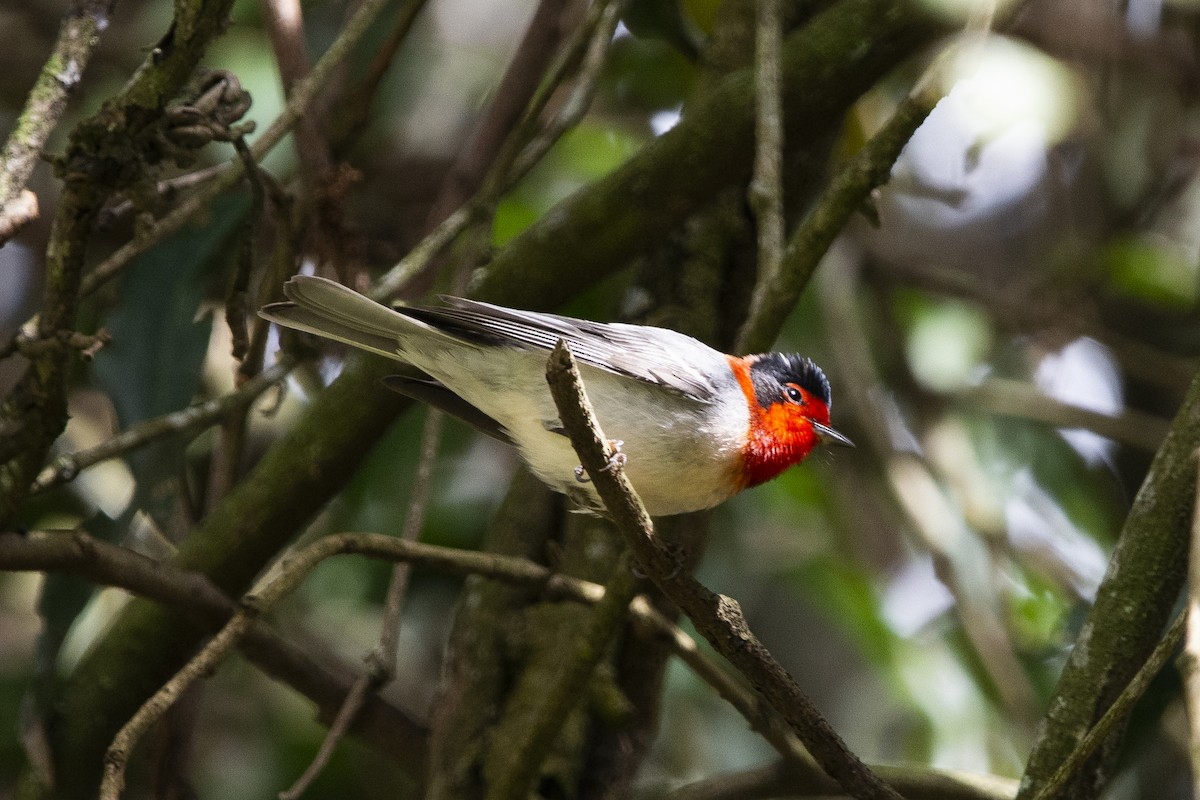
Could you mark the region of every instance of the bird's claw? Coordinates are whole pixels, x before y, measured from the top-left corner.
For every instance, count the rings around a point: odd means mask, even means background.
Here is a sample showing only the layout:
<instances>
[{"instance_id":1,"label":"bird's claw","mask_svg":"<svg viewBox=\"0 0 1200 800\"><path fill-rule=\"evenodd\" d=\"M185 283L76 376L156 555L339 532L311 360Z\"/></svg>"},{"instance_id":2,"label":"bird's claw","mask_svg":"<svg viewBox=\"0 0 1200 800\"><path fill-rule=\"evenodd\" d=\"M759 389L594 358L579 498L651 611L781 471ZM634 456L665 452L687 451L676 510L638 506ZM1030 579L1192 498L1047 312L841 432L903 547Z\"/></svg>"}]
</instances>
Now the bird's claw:
<instances>
[{"instance_id":1,"label":"bird's claw","mask_svg":"<svg viewBox=\"0 0 1200 800\"><path fill-rule=\"evenodd\" d=\"M609 440L608 444L613 453L609 458L607 464L600 470L604 472L609 472L626 465L628 459L627 455L620 451L624 443L624 440ZM588 483L591 479L587 475L583 466L578 464L574 469L575 479L581 483Z\"/></svg>"},{"instance_id":2,"label":"bird's claw","mask_svg":"<svg viewBox=\"0 0 1200 800\"><path fill-rule=\"evenodd\" d=\"M624 444L623 440L610 440L609 445L613 452L608 461L605 467L600 470L604 472L610 472L618 468L625 466L628 460L627 455L622 452L621 448Z\"/></svg>"}]
</instances>

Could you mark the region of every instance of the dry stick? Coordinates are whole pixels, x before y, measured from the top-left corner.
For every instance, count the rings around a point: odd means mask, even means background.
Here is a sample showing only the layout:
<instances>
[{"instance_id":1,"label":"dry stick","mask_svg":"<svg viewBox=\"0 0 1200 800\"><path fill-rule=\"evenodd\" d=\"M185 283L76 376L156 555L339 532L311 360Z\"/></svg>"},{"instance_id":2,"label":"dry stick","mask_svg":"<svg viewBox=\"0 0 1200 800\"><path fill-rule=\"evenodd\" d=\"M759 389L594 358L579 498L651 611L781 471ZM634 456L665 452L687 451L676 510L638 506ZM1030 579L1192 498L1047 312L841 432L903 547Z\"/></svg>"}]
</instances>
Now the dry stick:
<instances>
[{"instance_id":1,"label":"dry stick","mask_svg":"<svg viewBox=\"0 0 1200 800\"><path fill-rule=\"evenodd\" d=\"M778 274L782 265L784 234L782 170L784 135L782 118L780 52L782 45L782 24L779 0L756 0L755 69L756 100L755 141L756 148L753 174L747 197L755 216L757 231L757 279L749 311L751 318L760 316L762 307L768 302L766 295L774 289L779 280Z\"/></svg>"},{"instance_id":2,"label":"dry stick","mask_svg":"<svg viewBox=\"0 0 1200 800\"><path fill-rule=\"evenodd\" d=\"M1177 661L1184 680L1184 687L1189 726L1189 753L1192 772L1193 795L1200 798L1200 474L1197 480L1197 500L1194 512L1188 565L1189 569L1186 614L1187 619L1184 652Z\"/></svg>"},{"instance_id":3,"label":"dry stick","mask_svg":"<svg viewBox=\"0 0 1200 800\"><path fill-rule=\"evenodd\" d=\"M42 149L66 108L69 96L78 84L99 40L99 34L107 24L115 0L74 0L64 19L53 49L30 92L28 100L6 142L0 162L0 246L9 239L27 222L37 216L36 196L24 188L41 155Z\"/></svg>"},{"instance_id":4,"label":"dry stick","mask_svg":"<svg viewBox=\"0 0 1200 800\"><path fill-rule=\"evenodd\" d=\"M1076 747L1054 772L1032 800L1054 800L1097 748L1108 738L1123 721L1160 671L1170 659L1184 639L1187 623L1187 613L1180 613L1143 664L1108 709L1080 741Z\"/></svg>"},{"instance_id":5,"label":"dry stick","mask_svg":"<svg viewBox=\"0 0 1200 800\"><path fill-rule=\"evenodd\" d=\"M294 364L294 359L285 357L271 367L245 383L238 390L166 415L145 421L118 434L93 448L59 456L38 475L30 493L43 492L74 479L81 471L103 461L117 457L163 437L195 433L213 423L232 410L246 407L265 391L287 375Z\"/></svg>"},{"instance_id":6,"label":"dry stick","mask_svg":"<svg viewBox=\"0 0 1200 800\"><path fill-rule=\"evenodd\" d=\"M370 695L392 680L395 674L399 630L411 569L411 562L399 562L394 566L385 603L379 644L366 658L368 669L355 682L338 712L313 760L291 787L279 794L280 800L298 800L328 763L342 738L346 735ZM415 542L419 537L429 499L433 467L440 438L441 426L444 414L432 408L427 413L422 439L421 452L411 497L400 541Z\"/></svg>"},{"instance_id":7,"label":"dry stick","mask_svg":"<svg viewBox=\"0 0 1200 800\"><path fill-rule=\"evenodd\" d=\"M869 770L849 749L792 678L773 657L750 630L736 600L712 592L689 575L681 573L674 555L659 541L651 521L622 468L611 468L608 443L598 426L568 346L561 340L548 360L547 379L561 419L576 452L609 513L622 532L639 568L691 619L696 628L718 652L733 664L783 717L826 772L857 800L880 798L899 800L900 796Z\"/></svg>"}]
</instances>

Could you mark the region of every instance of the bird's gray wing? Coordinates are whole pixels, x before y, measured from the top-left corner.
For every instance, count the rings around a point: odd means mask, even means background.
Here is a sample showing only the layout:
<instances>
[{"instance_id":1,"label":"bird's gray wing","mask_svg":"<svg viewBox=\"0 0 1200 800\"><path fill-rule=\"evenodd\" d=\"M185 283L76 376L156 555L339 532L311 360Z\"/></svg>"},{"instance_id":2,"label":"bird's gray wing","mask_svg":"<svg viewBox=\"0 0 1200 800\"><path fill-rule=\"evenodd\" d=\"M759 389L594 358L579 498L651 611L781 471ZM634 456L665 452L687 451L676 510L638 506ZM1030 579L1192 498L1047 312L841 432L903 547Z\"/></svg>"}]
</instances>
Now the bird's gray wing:
<instances>
[{"instance_id":1,"label":"bird's gray wing","mask_svg":"<svg viewBox=\"0 0 1200 800\"><path fill-rule=\"evenodd\" d=\"M562 339L566 340L579 361L615 373L665 386L692 398L704 401L713 399L713 373L725 367L721 355L697 340L675 331L614 323L604 324L550 314L511 309L456 297L444 297L447 308L417 307L396 310L452 335L483 344L550 350Z\"/></svg>"}]
</instances>

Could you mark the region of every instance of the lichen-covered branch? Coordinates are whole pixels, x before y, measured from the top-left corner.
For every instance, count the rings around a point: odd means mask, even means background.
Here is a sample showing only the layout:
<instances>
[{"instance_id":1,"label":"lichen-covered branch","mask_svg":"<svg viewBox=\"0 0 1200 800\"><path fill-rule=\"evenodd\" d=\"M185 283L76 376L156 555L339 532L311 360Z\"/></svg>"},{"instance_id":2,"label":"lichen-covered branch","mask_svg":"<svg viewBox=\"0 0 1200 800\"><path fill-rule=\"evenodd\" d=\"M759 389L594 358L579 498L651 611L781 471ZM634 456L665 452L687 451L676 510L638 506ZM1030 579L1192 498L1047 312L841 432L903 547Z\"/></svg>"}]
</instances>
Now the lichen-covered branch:
<instances>
[{"instance_id":1,"label":"lichen-covered branch","mask_svg":"<svg viewBox=\"0 0 1200 800\"><path fill-rule=\"evenodd\" d=\"M1019 800L1035 797L1131 679L1160 640L1164 626L1180 594L1186 574L1197 477L1196 449L1200 442L1200 374L1194 381L1135 499L1092 608L1063 671L1022 780ZM1118 729L1067 786L1063 798L1088 798L1097 796L1111 774L1120 736Z\"/></svg>"},{"instance_id":2,"label":"lichen-covered branch","mask_svg":"<svg viewBox=\"0 0 1200 800\"><path fill-rule=\"evenodd\" d=\"M24 223L37 215L36 199L25 193L25 186L41 154L42 149L65 109L70 95L81 79L102 31L106 27L115 0L75 0L66 14L53 49L30 93L28 100L5 144L0 164L0 245L13 236Z\"/></svg>"},{"instance_id":3,"label":"lichen-covered branch","mask_svg":"<svg viewBox=\"0 0 1200 800\"><path fill-rule=\"evenodd\" d=\"M722 79L699 103L686 109L682 121L612 173L571 197L498 253L480 287L480 294L499 304L522 305L531 294L554 307L588 284L623 267L633 257L660 243L664 236L724 188L743 183L750 177L753 158L754 98L753 74L747 68ZM901 0L842 0L784 39L782 62L785 141L800 149L839 126L846 110L887 72L938 34L939 26L917 5ZM562 270L563 253L571 253L571 270Z\"/></svg>"},{"instance_id":4,"label":"lichen-covered branch","mask_svg":"<svg viewBox=\"0 0 1200 800\"><path fill-rule=\"evenodd\" d=\"M1080 741L1073 751L1060 763L1038 792L1034 800L1055 800L1063 789L1077 777L1081 768L1092 754L1109 738L1119 734L1134 707L1148 689L1151 683L1178 651L1184 639L1187 618L1187 614L1180 614L1145 661L1102 716Z\"/></svg>"}]
</instances>

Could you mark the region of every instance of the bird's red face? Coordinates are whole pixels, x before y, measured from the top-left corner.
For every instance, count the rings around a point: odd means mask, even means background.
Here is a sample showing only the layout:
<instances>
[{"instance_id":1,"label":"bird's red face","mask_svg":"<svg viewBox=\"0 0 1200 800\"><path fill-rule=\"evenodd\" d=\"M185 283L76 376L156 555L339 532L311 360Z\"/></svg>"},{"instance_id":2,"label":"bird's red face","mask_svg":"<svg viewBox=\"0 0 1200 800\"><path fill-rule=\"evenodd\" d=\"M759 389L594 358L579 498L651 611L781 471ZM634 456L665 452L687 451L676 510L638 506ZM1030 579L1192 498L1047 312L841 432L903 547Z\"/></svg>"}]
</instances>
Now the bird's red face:
<instances>
[{"instance_id":1,"label":"bird's red face","mask_svg":"<svg viewBox=\"0 0 1200 800\"><path fill-rule=\"evenodd\" d=\"M729 363L750 408L750 426L744 451L741 477L745 487L755 486L771 479L805 458L813 448L824 441L849 445L849 440L829 427L829 385L820 369L806 359L772 353L742 358L730 357Z\"/></svg>"}]
</instances>

